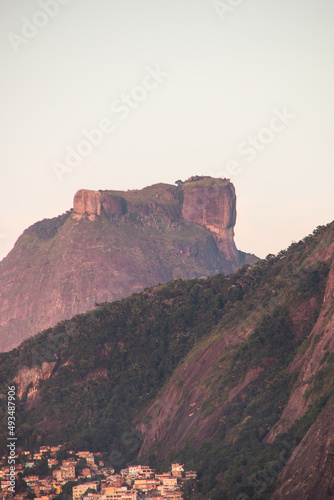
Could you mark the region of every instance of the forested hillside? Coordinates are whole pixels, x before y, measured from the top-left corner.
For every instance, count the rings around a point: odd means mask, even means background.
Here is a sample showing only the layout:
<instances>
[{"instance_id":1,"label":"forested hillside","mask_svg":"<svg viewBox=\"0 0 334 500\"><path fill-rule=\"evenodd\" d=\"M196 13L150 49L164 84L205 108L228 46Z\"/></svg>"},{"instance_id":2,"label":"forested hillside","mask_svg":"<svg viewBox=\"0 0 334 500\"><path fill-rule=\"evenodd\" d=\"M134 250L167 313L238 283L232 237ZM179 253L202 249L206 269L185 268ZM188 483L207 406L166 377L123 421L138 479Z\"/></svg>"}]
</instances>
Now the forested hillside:
<instances>
[{"instance_id":1,"label":"forested hillside","mask_svg":"<svg viewBox=\"0 0 334 500\"><path fill-rule=\"evenodd\" d=\"M272 255L227 277L220 274L207 279L178 280L151 288L118 302L98 304L96 309L58 324L21 344L18 348L0 355L0 377L3 396L8 383L15 381L20 399L17 424L19 443L27 449L45 443L66 443L71 448L104 452L105 458L118 469L137 460L162 469L172 460L178 460L198 471L199 483L186 486L185 498L202 499L269 498L279 485L285 493L284 498L309 498L310 487L302 490L304 497L294 490L288 470L294 470L290 461L300 459L314 424L320 425L322 417L330 412L333 404L334 341L333 337L334 283L333 275L334 227L332 223L276 255ZM316 468L305 460L305 474L293 472L301 485L313 476L313 486L319 480L330 498L330 484L321 478L321 462ZM1 421L2 451L5 445L5 400L1 399Z\"/></svg>"}]
</instances>

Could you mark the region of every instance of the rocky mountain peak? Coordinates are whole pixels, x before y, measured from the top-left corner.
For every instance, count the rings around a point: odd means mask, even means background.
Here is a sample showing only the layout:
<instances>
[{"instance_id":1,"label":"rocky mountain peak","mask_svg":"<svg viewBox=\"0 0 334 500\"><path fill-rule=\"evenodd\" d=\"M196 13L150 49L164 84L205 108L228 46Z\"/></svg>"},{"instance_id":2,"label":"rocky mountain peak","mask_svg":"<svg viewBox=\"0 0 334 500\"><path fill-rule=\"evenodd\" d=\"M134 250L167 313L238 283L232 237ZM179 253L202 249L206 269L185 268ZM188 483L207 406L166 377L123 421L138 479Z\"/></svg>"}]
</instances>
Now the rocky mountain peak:
<instances>
[{"instance_id":1,"label":"rocky mountain peak","mask_svg":"<svg viewBox=\"0 0 334 500\"><path fill-rule=\"evenodd\" d=\"M174 185L159 183L140 190L117 191L80 189L74 196L73 210L54 219L45 219L28 228L19 239L11 252L0 264L0 350L8 350L18 345L22 340L60 321L93 308L95 303L118 300L151 286L181 277L185 279L208 276L220 272L231 273L245 263L255 261L256 257L237 250L234 241L234 227L236 219L236 198L233 185L228 179L215 179L208 177L194 177Z\"/></svg>"}]
</instances>

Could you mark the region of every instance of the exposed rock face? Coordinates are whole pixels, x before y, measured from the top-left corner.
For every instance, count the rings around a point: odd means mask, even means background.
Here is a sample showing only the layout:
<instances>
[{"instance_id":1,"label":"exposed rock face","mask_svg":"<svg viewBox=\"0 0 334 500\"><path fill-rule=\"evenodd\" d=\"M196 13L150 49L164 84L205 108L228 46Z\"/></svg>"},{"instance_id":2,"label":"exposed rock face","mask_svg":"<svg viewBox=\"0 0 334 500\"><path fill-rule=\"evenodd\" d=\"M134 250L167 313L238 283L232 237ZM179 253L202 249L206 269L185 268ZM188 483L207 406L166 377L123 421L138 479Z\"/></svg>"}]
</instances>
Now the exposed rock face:
<instances>
[{"instance_id":1,"label":"exposed rock face","mask_svg":"<svg viewBox=\"0 0 334 500\"><path fill-rule=\"evenodd\" d=\"M323 499L330 500L334 499L334 421L333 417L334 411L334 406L325 410L324 414L312 425L300 443L295 449L283 470L279 478L280 486L271 498L275 500L285 499L290 500L306 500Z\"/></svg>"},{"instance_id":2,"label":"exposed rock face","mask_svg":"<svg viewBox=\"0 0 334 500\"><path fill-rule=\"evenodd\" d=\"M24 367L20 369L17 375L14 380L17 385L17 395L20 399L28 387L27 395L26 401L23 409L28 410L38 407L41 401L39 386L39 380L46 380L50 378L56 365L56 362L43 362L40 367L35 366L31 368Z\"/></svg>"},{"instance_id":3,"label":"exposed rock face","mask_svg":"<svg viewBox=\"0 0 334 500\"><path fill-rule=\"evenodd\" d=\"M65 322L27 342L12 353L3 355L3 383L15 373L19 396L29 389L27 399L20 408L22 421L26 423L24 440L30 435L54 441L56 432L84 441L96 422L110 434L105 449L113 465L122 467L131 460L125 458L128 450L139 454L139 464L155 454L159 461L168 458L183 461L199 471L199 485L206 498L269 498L276 488L273 499L310 500L334 499L334 384L334 313L334 222L290 248L232 276L157 286L138 297L133 297L121 304L103 305L94 311ZM38 362L50 351L57 362L31 368L31 363ZM168 213L151 199L146 205L153 213ZM92 223L85 212L77 224ZM102 444L99 436L92 435L92 443ZM94 229L102 216L95 216ZM38 384L39 380L48 379L48 384ZM207 482L213 494L204 490ZM37 407L39 412L23 413ZM134 199L127 202L133 211ZM201 336L196 324L206 333ZM210 323L216 313L218 320ZM122 409L124 401L129 411ZM13 365L8 373L8 362Z\"/></svg>"},{"instance_id":4,"label":"exposed rock face","mask_svg":"<svg viewBox=\"0 0 334 500\"><path fill-rule=\"evenodd\" d=\"M299 355L294 361L290 368L291 372L300 369L298 380L296 387L292 392L279 422L273 427L265 438L265 442L273 442L278 434L282 432L286 432L296 420L301 418L306 412L311 402L306 396L307 391L312 387L314 375L319 371L324 353L327 350L334 353L334 316L328 317L333 306L334 292L334 269L332 268L328 277L327 286L322 310L314 327L311 332L309 337L311 341L309 347L305 353ZM327 262L334 261L334 243L326 247L326 254L318 254L317 258L321 261ZM314 344L314 339L318 335L319 341Z\"/></svg>"},{"instance_id":5,"label":"exposed rock face","mask_svg":"<svg viewBox=\"0 0 334 500\"><path fill-rule=\"evenodd\" d=\"M183 185L183 192L184 196L183 200L182 213L183 218L188 221L200 224L206 227L214 234L219 248L229 260L238 260L238 253L234 241L234 228L236 220L236 197L234 187L230 182L220 179L215 182L211 182L207 179L196 182L188 182Z\"/></svg>"},{"instance_id":6,"label":"exposed rock face","mask_svg":"<svg viewBox=\"0 0 334 500\"><path fill-rule=\"evenodd\" d=\"M80 214L96 215L101 216L101 193L97 191L90 191L81 189L76 193L74 197L73 210L74 214Z\"/></svg>"},{"instance_id":7,"label":"exposed rock face","mask_svg":"<svg viewBox=\"0 0 334 500\"><path fill-rule=\"evenodd\" d=\"M17 395L20 399L29 385L32 384L32 389L36 389L40 380L44 380L49 379L51 375L54 368L56 364L55 362L45 362L39 367L35 366L31 368L23 367L18 373L14 380L17 385Z\"/></svg>"},{"instance_id":8,"label":"exposed rock face","mask_svg":"<svg viewBox=\"0 0 334 500\"><path fill-rule=\"evenodd\" d=\"M74 195L73 217L79 219L85 215L89 216L90 220L95 220L95 216L99 216L103 213L110 215L122 215L126 210L126 202L123 198L99 191L93 191L81 189Z\"/></svg>"},{"instance_id":9,"label":"exposed rock face","mask_svg":"<svg viewBox=\"0 0 334 500\"><path fill-rule=\"evenodd\" d=\"M0 351L9 350L28 337L65 319L93 308L96 302L112 301L120 299L151 286L181 277L185 279L210 275L220 272L231 273L246 262L253 263L257 258L237 251L233 238L233 231L236 215L236 199L233 185L227 180L207 178L193 178L179 186L159 184L136 191L91 191L82 189L75 194L73 211L55 219L40 221L26 230L10 253L0 264Z\"/></svg>"},{"instance_id":10,"label":"exposed rock face","mask_svg":"<svg viewBox=\"0 0 334 500\"><path fill-rule=\"evenodd\" d=\"M139 455L146 458L152 453L166 458L172 450L181 450L190 442L193 449L206 439L212 439L233 404L242 401L249 390L261 375L266 376L278 361L274 358L265 358L255 367L248 370L242 382L230 389L218 408L214 408L210 415L206 417L200 412L210 392L210 378L215 369L222 369L220 365L232 346L242 343L254 329L257 319L255 314L237 328L222 331L220 341L215 334L209 343L207 339L197 346L195 355L191 353L176 371L155 400L142 415L133 422L143 435L143 441ZM317 392L314 388L315 381L326 367L326 357L334 354L334 254L333 231L330 231L311 255L302 264L304 272L316 262L330 264L331 268L327 277L325 293L321 304L314 296L290 310L290 318L294 328L296 342L301 334L305 336L305 324L315 324L308 335L309 347L297 353L288 367L289 374L298 373L298 377L291 389L290 395L277 422L263 438L263 443L272 443L278 435L285 433L304 416L309 409L316 405ZM334 447L333 392L329 397L330 404L319 414L299 444L284 441L287 449L282 448L281 463L269 461L266 467L279 466L282 471L279 477L277 489L271 499L276 500L284 499L293 500L334 499ZM276 299L276 304L289 303L288 294ZM287 462L284 457L286 450L293 451ZM262 479L261 473L267 470L261 468L258 475L250 476ZM292 282L296 285L296 277ZM270 485L274 478L270 478ZM259 489L263 483L259 482Z\"/></svg>"},{"instance_id":11,"label":"exposed rock face","mask_svg":"<svg viewBox=\"0 0 334 500\"><path fill-rule=\"evenodd\" d=\"M166 390L148 409L142 419L136 422L137 429L143 434L144 440L140 450L139 456L144 456L151 452L159 441L159 457L165 457L172 449L180 450L184 447L190 434L194 434L192 443L194 447L199 444L205 439L211 439L218 427L219 423L229 411L231 405L241 400L249 387L257 381L259 374L268 369L273 363L272 359L263 360L259 366L249 371L242 383L232 388L229 392L226 400L223 405L207 418L203 419L200 409L208 394L208 390L203 388L205 381L210 375L212 368L217 363L219 358L229 346L234 345L239 342L240 338L230 336L230 338L225 338L206 349L195 362L183 364L173 376ZM188 397L182 397L185 392Z\"/></svg>"}]
</instances>

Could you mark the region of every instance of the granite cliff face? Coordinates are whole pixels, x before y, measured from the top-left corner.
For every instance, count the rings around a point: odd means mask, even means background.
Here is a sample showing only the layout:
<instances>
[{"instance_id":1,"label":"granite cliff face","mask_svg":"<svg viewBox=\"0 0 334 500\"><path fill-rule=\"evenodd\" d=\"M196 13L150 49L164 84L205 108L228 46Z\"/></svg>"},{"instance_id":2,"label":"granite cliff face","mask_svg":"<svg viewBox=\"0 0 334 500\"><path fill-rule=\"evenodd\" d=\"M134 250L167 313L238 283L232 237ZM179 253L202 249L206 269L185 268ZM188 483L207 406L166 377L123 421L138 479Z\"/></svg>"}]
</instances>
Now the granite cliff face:
<instances>
[{"instance_id":1,"label":"granite cliff face","mask_svg":"<svg viewBox=\"0 0 334 500\"><path fill-rule=\"evenodd\" d=\"M159 184L136 191L98 191L80 190L75 194L73 210L57 218L38 222L25 231L9 254L0 264L0 350L9 350L28 337L65 319L93 308L95 303L117 300L161 282L165 283L178 277L189 278L211 275L220 272L231 273L246 262L254 262L256 257L237 251L233 238L236 215L236 199L233 185L228 180L195 177L178 186Z\"/></svg>"},{"instance_id":2,"label":"granite cliff face","mask_svg":"<svg viewBox=\"0 0 334 500\"><path fill-rule=\"evenodd\" d=\"M298 377L296 387L291 393L290 397L280 419L265 437L265 442L273 442L277 435L288 430L294 422L304 416L314 397L311 391L314 382L314 378L318 372L323 362L323 358L325 351L334 352L334 317L332 313L334 298L334 269L332 268L329 273L326 289L321 311L313 328L309 336L311 344L307 350L296 357L290 368L290 373L298 373ZM310 260L309 265L313 265L318 260L322 262L330 263L334 262L334 244L325 240L323 243L325 246L325 251L321 250L314 255ZM309 321L317 308L315 304L309 303L301 316L306 316L306 321ZM300 321L298 311L296 311L296 320ZM306 313L310 310L310 314Z\"/></svg>"},{"instance_id":3,"label":"granite cliff face","mask_svg":"<svg viewBox=\"0 0 334 500\"><path fill-rule=\"evenodd\" d=\"M334 497L334 418L333 420L334 405L325 410L322 416L310 428L300 443L294 450L291 456L279 477L279 485L276 491L272 497L272 500L279 500L283 499L294 500L308 500L321 499L332 500Z\"/></svg>"},{"instance_id":4,"label":"granite cliff face","mask_svg":"<svg viewBox=\"0 0 334 500\"><path fill-rule=\"evenodd\" d=\"M182 215L185 220L205 226L213 233L219 250L223 252L225 256L228 260L237 262L239 258L237 249L234 242L234 228L236 221L236 197L233 184L224 180L218 180L214 183L207 179L205 179L201 182L186 183L183 187L183 196Z\"/></svg>"},{"instance_id":5,"label":"granite cliff face","mask_svg":"<svg viewBox=\"0 0 334 500\"><path fill-rule=\"evenodd\" d=\"M126 211L126 204L125 199L111 194L98 191L91 191L82 189L75 194L73 208L73 217L80 220L85 215L91 220L96 220L96 217L102 214L115 215L123 215Z\"/></svg>"},{"instance_id":6,"label":"granite cliff face","mask_svg":"<svg viewBox=\"0 0 334 500\"><path fill-rule=\"evenodd\" d=\"M52 372L56 365L56 362L49 363L45 362L39 367L35 367L29 368L25 367L19 370L14 380L17 388L17 395L20 399L25 392L29 385L33 391L36 389L40 380L45 380L51 377Z\"/></svg>"}]
</instances>

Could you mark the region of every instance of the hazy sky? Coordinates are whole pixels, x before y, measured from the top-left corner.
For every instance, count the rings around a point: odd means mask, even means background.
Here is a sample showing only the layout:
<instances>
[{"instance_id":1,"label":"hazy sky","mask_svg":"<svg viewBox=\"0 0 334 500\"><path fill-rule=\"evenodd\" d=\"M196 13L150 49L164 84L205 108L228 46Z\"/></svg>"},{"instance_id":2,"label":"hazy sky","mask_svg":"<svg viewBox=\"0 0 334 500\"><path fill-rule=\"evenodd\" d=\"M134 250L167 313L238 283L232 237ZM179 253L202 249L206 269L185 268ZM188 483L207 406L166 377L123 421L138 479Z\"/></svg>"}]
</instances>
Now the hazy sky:
<instances>
[{"instance_id":1,"label":"hazy sky","mask_svg":"<svg viewBox=\"0 0 334 500\"><path fill-rule=\"evenodd\" d=\"M59 215L72 207L73 196L78 189L133 189L159 182L173 183L197 174L231 178L237 193L236 241L238 248L262 256L278 251L334 218L333 174L334 70L334 0L97 0L0 0L1 58L2 76L0 82L1 115L0 124L1 171L0 258L5 256L24 229L38 220Z\"/></svg>"}]
</instances>

